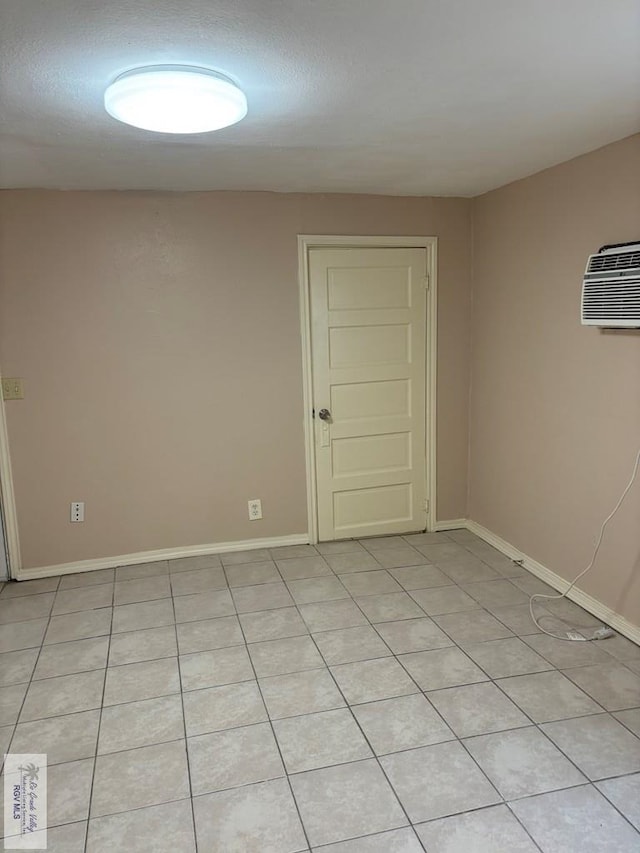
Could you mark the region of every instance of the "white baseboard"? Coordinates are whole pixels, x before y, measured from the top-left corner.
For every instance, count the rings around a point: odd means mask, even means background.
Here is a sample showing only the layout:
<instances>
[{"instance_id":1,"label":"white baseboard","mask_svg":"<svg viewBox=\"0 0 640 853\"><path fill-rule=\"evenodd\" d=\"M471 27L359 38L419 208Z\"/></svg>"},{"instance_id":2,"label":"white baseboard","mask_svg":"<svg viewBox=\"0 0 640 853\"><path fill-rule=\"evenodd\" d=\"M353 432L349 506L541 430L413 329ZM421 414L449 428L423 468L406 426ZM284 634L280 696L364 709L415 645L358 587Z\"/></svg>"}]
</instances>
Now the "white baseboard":
<instances>
[{"instance_id":1,"label":"white baseboard","mask_svg":"<svg viewBox=\"0 0 640 853\"><path fill-rule=\"evenodd\" d=\"M481 525L471 520L467 520L464 526L468 529L511 559L521 561L524 568L559 592L564 593L571 583L548 568L527 555L521 552L508 542ZM577 587L573 587L566 596L568 598L611 627L634 642L640 645L640 626L635 625L600 601Z\"/></svg>"},{"instance_id":2,"label":"white baseboard","mask_svg":"<svg viewBox=\"0 0 640 853\"><path fill-rule=\"evenodd\" d=\"M305 544L309 542L308 534L294 534L285 536L217 543L141 552L129 554L26 569L21 569L17 575L17 580L27 580L96 570L136 564L237 551Z\"/></svg>"},{"instance_id":3,"label":"white baseboard","mask_svg":"<svg viewBox=\"0 0 640 853\"><path fill-rule=\"evenodd\" d=\"M467 520L462 518L457 519L445 520L440 521L436 521L434 530L439 532L444 531L458 529L467 527Z\"/></svg>"}]
</instances>

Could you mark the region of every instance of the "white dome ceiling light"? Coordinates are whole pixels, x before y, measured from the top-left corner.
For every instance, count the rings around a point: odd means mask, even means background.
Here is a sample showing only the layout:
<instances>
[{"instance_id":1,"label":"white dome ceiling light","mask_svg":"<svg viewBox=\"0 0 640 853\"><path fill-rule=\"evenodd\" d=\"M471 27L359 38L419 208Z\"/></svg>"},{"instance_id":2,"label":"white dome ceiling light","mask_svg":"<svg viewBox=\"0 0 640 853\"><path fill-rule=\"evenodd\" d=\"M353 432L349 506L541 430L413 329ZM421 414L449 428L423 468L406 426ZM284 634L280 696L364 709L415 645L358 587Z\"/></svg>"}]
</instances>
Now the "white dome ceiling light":
<instances>
[{"instance_id":1,"label":"white dome ceiling light","mask_svg":"<svg viewBox=\"0 0 640 853\"><path fill-rule=\"evenodd\" d=\"M219 73L206 69L187 66L156 66L136 69L119 76L105 91L104 102L106 111L117 120L136 127L155 132L179 134L190 134L214 131L235 124L247 115L247 101L245 95L236 84Z\"/></svg>"}]
</instances>

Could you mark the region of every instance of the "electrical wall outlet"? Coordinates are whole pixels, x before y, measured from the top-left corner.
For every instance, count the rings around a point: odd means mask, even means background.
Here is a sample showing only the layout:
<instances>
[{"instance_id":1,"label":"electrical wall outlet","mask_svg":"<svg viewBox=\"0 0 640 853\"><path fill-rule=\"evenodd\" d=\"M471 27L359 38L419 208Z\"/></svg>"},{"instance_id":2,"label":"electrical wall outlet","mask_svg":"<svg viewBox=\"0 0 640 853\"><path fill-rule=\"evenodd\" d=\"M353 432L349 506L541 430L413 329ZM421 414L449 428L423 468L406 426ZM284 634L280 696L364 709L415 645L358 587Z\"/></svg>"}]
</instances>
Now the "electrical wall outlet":
<instances>
[{"instance_id":1,"label":"electrical wall outlet","mask_svg":"<svg viewBox=\"0 0 640 853\"><path fill-rule=\"evenodd\" d=\"M257 520L262 519L262 508L260 499L254 499L248 501L248 512L249 520Z\"/></svg>"},{"instance_id":2,"label":"electrical wall outlet","mask_svg":"<svg viewBox=\"0 0 640 853\"><path fill-rule=\"evenodd\" d=\"M4 400L10 400L23 399L24 395L22 379L17 377L12 378L2 378L2 395Z\"/></svg>"},{"instance_id":3,"label":"electrical wall outlet","mask_svg":"<svg viewBox=\"0 0 640 853\"><path fill-rule=\"evenodd\" d=\"M84 522L85 506L85 502L72 502L70 506L70 522L75 523Z\"/></svg>"}]
</instances>

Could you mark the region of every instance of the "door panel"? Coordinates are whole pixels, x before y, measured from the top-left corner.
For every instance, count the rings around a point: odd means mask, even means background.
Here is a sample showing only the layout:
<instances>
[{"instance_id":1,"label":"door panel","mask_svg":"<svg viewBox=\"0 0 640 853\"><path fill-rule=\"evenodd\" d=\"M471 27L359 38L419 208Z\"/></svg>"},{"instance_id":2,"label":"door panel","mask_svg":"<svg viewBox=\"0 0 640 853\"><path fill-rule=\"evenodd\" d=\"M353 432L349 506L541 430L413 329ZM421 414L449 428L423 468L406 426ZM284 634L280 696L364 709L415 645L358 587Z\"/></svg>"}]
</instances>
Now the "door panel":
<instances>
[{"instance_id":1,"label":"door panel","mask_svg":"<svg viewBox=\"0 0 640 853\"><path fill-rule=\"evenodd\" d=\"M379 382L355 383L348 383L341 385L335 385L330 389L331 399L331 409L336 420L343 422L349 420L377 417L402 416L410 416L410 381L398 379Z\"/></svg>"},{"instance_id":2,"label":"door panel","mask_svg":"<svg viewBox=\"0 0 640 853\"><path fill-rule=\"evenodd\" d=\"M334 510L337 521L336 535L356 527L363 527L368 530L377 524L399 523L405 525L412 520L412 490L410 482L387 486L378 486L374 488L334 492Z\"/></svg>"},{"instance_id":3,"label":"door panel","mask_svg":"<svg viewBox=\"0 0 640 853\"><path fill-rule=\"evenodd\" d=\"M337 439L331 441L333 478L385 471L406 471L411 469L411 434L407 432Z\"/></svg>"},{"instance_id":4,"label":"door panel","mask_svg":"<svg viewBox=\"0 0 640 853\"><path fill-rule=\"evenodd\" d=\"M330 310L351 310L376 308L405 308L410 306L410 292L405 269L401 267L380 269L376 267L363 267L359 269L337 269L328 271L328 306Z\"/></svg>"},{"instance_id":5,"label":"door panel","mask_svg":"<svg viewBox=\"0 0 640 853\"><path fill-rule=\"evenodd\" d=\"M410 356L410 328L406 325L382 325L376 326L363 324L359 326L329 328L329 367L334 368L364 366L372 366L378 364L407 364Z\"/></svg>"},{"instance_id":6,"label":"door panel","mask_svg":"<svg viewBox=\"0 0 640 853\"><path fill-rule=\"evenodd\" d=\"M423 530L426 522L425 409L426 249L375 249L310 249L309 256L313 395L315 411L330 409L330 421L315 419L316 478L319 540Z\"/></svg>"}]
</instances>

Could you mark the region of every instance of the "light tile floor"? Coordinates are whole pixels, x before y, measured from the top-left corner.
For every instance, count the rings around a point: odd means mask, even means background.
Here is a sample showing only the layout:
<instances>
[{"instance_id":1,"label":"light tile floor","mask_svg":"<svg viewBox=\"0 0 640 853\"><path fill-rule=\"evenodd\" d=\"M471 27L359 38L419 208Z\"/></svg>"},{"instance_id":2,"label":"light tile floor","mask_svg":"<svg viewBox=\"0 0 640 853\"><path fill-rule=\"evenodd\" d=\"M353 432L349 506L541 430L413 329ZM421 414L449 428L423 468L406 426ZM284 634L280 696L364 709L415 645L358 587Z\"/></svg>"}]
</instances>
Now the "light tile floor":
<instances>
[{"instance_id":1,"label":"light tile floor","mask_svg":"<svg viewBox=\"0 0 640 853\"><path fill-rule=\"evenodd\" d=\"M558 642L538 632L528 615L528 595L547 588L466 530L182 559L6 585L0 593L0 739L5 750L49 754L49 853L148 853L419 853L590 853L640 851L640 648L621 637L596 644ZM595 620L568 601L542 611L545 625L557 629L563 616L586 628Z\"/></svg>"}]
</instances>

